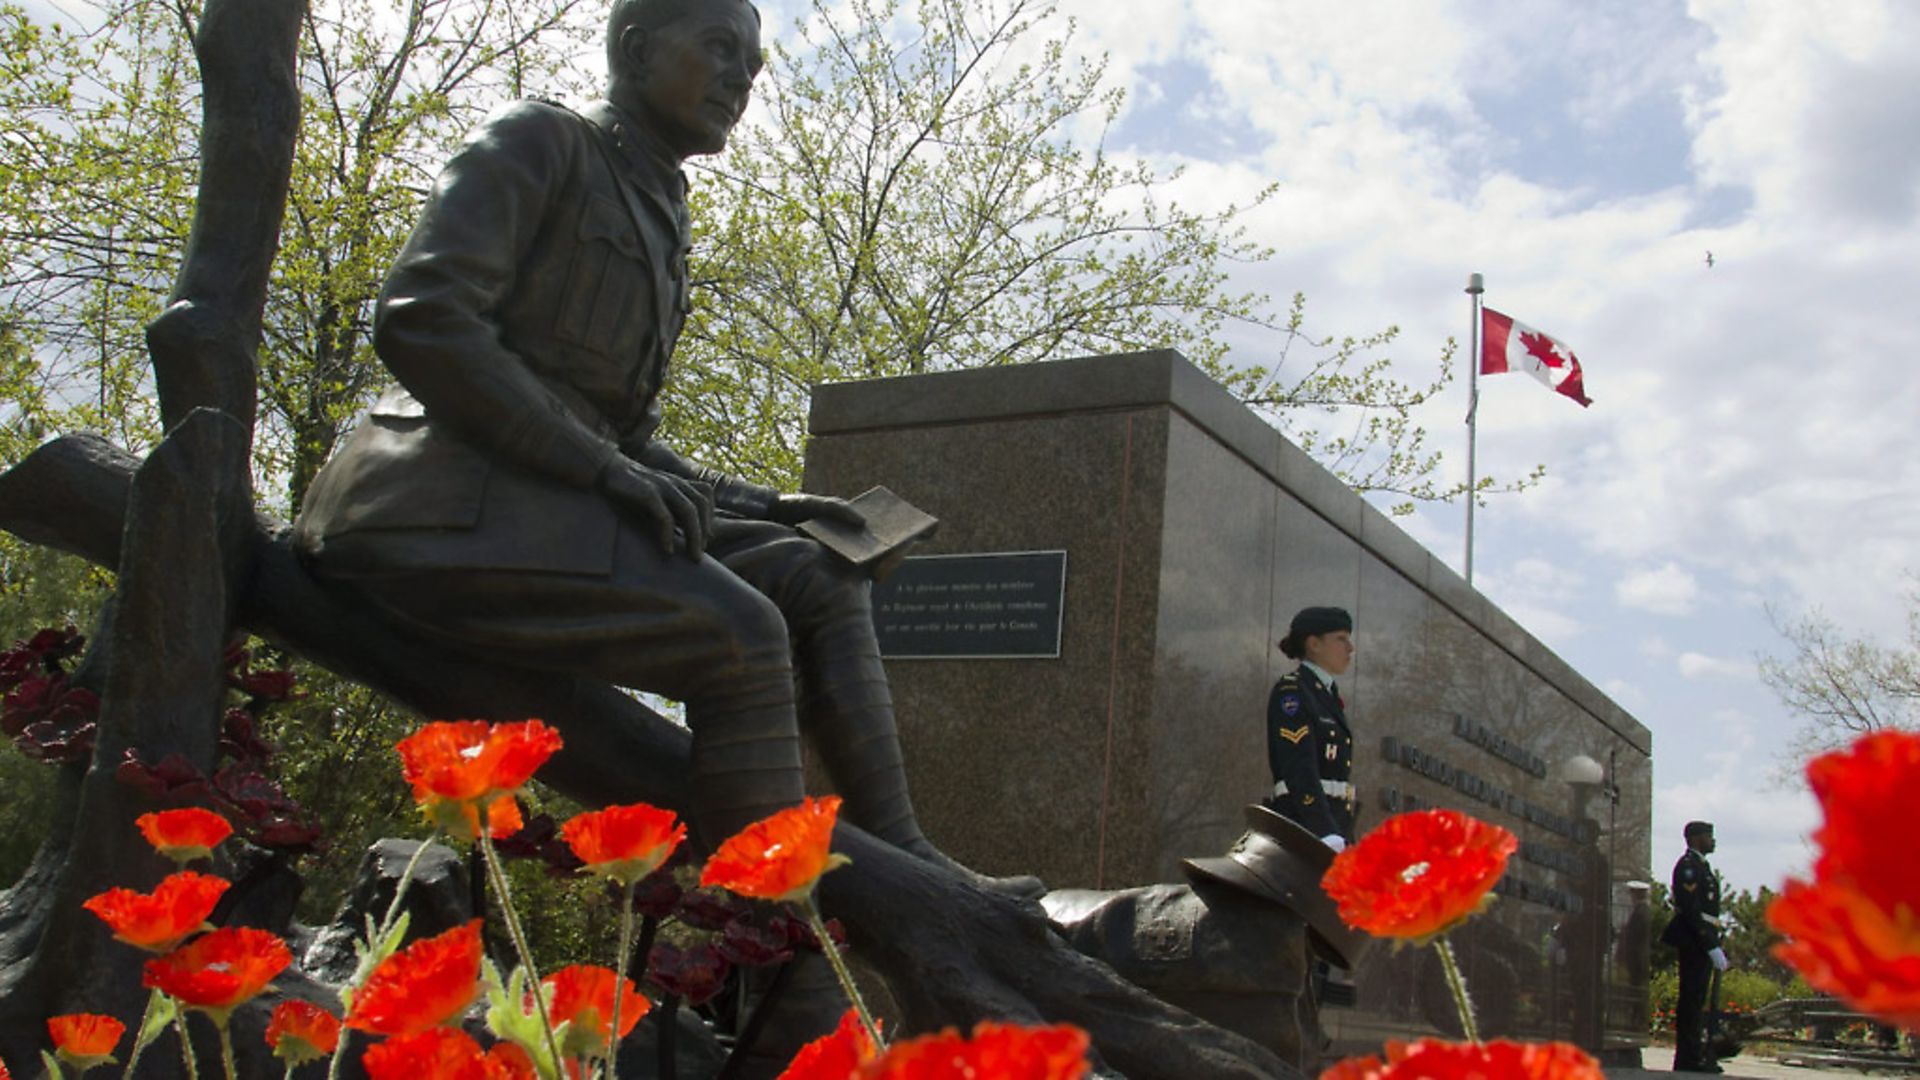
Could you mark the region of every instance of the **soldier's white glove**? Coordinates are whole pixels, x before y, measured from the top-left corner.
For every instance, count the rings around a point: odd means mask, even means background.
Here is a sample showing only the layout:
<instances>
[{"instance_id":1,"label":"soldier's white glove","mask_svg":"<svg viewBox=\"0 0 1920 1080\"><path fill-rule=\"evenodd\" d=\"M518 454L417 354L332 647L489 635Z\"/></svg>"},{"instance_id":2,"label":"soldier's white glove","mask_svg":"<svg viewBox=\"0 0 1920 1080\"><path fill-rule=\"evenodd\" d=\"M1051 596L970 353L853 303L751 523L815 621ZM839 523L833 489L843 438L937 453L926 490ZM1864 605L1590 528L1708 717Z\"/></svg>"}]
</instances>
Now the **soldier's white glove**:
<instances>
[{"instance_id":1,"label":"soldier's white glove","mask_svg":"<svg viewBox=\"0 0 1920 1080\"><path fill-rule=\"evenodd\" d=\"M1323 843L1332 849L1336 853L1343 851L1347 845L1345 838L1338 834L1329 834L1321 838Z\"/></svg>"},{"instance_id":2,"label":"soldier's white glove","mask_svg":"<svg viewBox=\"0 0 1920 1080\"><path fill-rule=\"evenodd\" d=\"M1723 972L1729 969L1729 961L1722 948L1714 947L1708 954L1711 961L1716 970Z\"/></svg>"}]
</instances>

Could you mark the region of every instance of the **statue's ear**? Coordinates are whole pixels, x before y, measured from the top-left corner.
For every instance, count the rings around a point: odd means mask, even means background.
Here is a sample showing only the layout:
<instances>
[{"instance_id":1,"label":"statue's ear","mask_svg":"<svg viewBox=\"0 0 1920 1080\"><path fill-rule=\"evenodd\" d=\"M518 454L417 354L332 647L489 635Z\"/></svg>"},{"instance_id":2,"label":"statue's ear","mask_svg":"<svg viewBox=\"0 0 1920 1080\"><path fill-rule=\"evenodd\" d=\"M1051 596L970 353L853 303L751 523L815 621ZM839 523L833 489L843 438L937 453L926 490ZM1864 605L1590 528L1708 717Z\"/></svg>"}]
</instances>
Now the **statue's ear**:
<instances>
[{"instance_id":1,"label":"statue's ear","mask_svg":"<svg viewBox=\"0 0 1920 1080\"><path fill-rule=\"evenodd\" d=\"M636 25L629 25L621 31L618 52L626 74L637 74L644 70L650 45L650 36L646 30Z\"/></svg>"}]
</instances>

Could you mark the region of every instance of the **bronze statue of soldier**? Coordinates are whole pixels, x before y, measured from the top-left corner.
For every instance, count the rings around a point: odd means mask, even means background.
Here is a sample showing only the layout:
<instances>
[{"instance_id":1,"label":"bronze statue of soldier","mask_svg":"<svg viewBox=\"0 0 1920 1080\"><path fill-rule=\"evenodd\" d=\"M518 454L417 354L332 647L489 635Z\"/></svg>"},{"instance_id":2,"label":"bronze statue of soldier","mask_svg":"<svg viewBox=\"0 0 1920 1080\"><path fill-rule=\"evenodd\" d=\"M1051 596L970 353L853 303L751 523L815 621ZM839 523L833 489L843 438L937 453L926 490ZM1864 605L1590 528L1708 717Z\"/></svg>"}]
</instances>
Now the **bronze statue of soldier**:
<instances>
[{"instance_id":1,"label":"bronze statue of soldier","mask_svg":"<svg viewBox=\"0 0 1920 1080\"><path fill-rule=\"evenodd\" d=\"M953 868L920 831L908 793L889 691L873 631L865 576L792 528L815 516L860 525L860 513L839 498L781 493L689 462L654 437L669 362L689 304L685 158L722 151L762 64L758 12L745 0L614 0L609 20L607 98L579 111L540 101L512 102L484 121L443 169L378 299L374 345L396 380L315 479L296 525L295 541L315 574L350 588L413 631L510 664L581 674L684 701L692 737L692 827L706 845L803 796L799 730L813 737L853 823L905 850Z\"/></svg>"}]
</instances>

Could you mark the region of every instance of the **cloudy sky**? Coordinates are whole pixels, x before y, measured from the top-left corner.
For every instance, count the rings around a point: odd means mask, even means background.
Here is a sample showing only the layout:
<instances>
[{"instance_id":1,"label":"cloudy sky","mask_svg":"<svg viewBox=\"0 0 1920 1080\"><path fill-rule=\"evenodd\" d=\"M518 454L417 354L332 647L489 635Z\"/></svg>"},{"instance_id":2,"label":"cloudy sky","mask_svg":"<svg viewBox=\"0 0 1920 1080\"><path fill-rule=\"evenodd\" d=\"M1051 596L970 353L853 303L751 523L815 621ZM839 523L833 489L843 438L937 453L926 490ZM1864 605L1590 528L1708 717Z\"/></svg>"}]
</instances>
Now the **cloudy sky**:
<instances>
[{"instance_id":1,"label":"cloudy sky","mask_svg":"<svg viewBox=\"0 0 1920 1080\"><path fill-rule=\"evenodd\" d=\"M1920 282L1920 6L1893 0L1809 6L1772 0L1385 2L1062 0L1090 47L1108 50L1131 99L1117 142L1188 171L1182 195L1192 205L1241 200L1274 180L1281 192L1247 221L1278 254L1244 280L1279 296L1304 290L1317 327L1346 335L1399 324L1397 359L1409 376L1429 368L1448 335L1467 339L1467 273L1485 274L1487 304L1558 336L1580 355L1593 405L1585 411L1520 374L1482 382L1481 467L1509 477L1544 462L1550 478L1532 493L1499 499L1477 515L1476 585L1645 723L1655 736L1655 869L1662 876L1680 851L1680 824L1697 816L1719 823L1718 865L1735 888L1772 884L1807 858L1802 837L1817 818L1810 798L1772 782L1796 722L1755 678L1755 655L1782 649L1766 613L1820 607L1852 629L1893 639L1902 631L1907 571L1920 568L1920 380L1911 373L1920 338L1913 293ZM1405 521L1409 532L1458 567L1465 532L1460 510L1446 507ZM1425 419L1453 469L1464 472L1465 381Z\"/></svg>"},{"instance_id":2,"label":"cloudy sky","mask_svg":"<svg viewBox=\"0 0 1920 1080\"><path fill-rule=\"evenodd\" d=\"M1129 103L1108 147L1187 169L1175 191L1190 208L1248 202L1269 182L1280 191L1244 221L1276 255L1238 282L1282 298L1304 290L1314 331L1347 335L1398 325L1397 368L1410 380L1431 374L1446 338L1469 333L1468 273L1485 275L1487 304L1561 338L1581 357L1593 406L1584 410L1520 374L1482 381L1481 470L1512 478L1543 462L1547 481L1476 514L1476 585L1653 730L1655 742L1654 873L1664 879L1692 817L1718 823L1718 866L1734 888L1774 885L1809 859L1804 836L1818 821L1810 796L1779 779L1795 721L1756 678L1755 657L1784 648L1767 617L1820 608L1856 632L1899 638L1920 534L1920 380L1908 372L1920 345L1913 294L1920 279L1920 6L1893 0L1806 5L1770 0L1307 2L1303 0L1059 0L1085 51L1104 51ZM1465 371L1459 384L1423 418L1456 477L1465 475ZM1417 513L1403 527L1458 568L1464 516L1456 506ZM798 4L763 3L773 34ZM1247 340L1241 355L1262 360L1260 339Z\"/></svg>"}]
</instances>

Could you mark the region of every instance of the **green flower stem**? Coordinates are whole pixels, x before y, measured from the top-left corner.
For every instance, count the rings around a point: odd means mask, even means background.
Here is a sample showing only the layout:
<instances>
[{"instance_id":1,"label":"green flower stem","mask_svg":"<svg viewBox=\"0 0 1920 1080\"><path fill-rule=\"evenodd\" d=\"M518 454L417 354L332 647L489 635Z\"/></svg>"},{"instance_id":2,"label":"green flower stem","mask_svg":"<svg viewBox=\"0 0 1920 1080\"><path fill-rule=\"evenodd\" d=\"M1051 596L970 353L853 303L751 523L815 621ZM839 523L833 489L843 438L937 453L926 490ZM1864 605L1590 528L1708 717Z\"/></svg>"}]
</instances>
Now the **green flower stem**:
<instances>
[{"instance_id":1,"label":"green flower stem","mask_svg":"<svg viewBox=\"0 0 1920 1080\"><path fill-rule=\"evenodd\" d=\"M1464 978L1459 969L1454 953L1446 936L1442 935L1434 940L1434 946L1439 955L1448 986L1456 1005L1466 1038L1476 1046L1481 1043L1474 1017L1472 1004Z\"/></svg>"},{"instance_id":2,"label":"green flower stem","mask_svg":"<svg viewBox=\"0 0 1920 1080\"><path fill-rule=\"evenodd\" d=\"M877 1024L832 939L810 891L803 901L803 908L812 929L843 988L857 1012L876 1048L884 1048L886 1044Z\"/></svg>"},{"instance_id":3,"label":"green flower stem","mask_svg":"<svg viewBox=\"0 0 1920 1080\"><path fill-rule=\"evenodd\" d=\"M327 1080L338 1080L340 1070L353 1034L352 1030L347 1028L343 1024L334 1054L330 1058L327 1076Z\"/></svg>"},{"instance_id":4,"label":"green flower stem","mask_svg":"<svg viewBox=\"0 0 1920 1080\"><path fill-rule=\"evenodd\" d=\"M420 843L404 869L401 877L396 886L395 893L381 922L379 936L376 940L383 939L391 929L398 915L417 866L428 846L439 838L439 831L437 827L427 838Z\"/></svg>"},{"instance_id":5,"label":"green flower stem","mask_svg":"<svg viewBox=\"0 0 1920 1080\"><path fill-rule=\"evenodd\" d=\"M540 986L538 970L533 961L519 917L513 905L503 869L491 841L490 828L484 823L484 812L479 842L489 875L522 966L527 973L537 1011L555 1069L564 1073L564 1062Z\"/></svg>"},{"instance_id":6,"label":"green flower stem","mask_svg":"<svg viewBox=\"0 0 1920 1080\"><path fill-rule=\"evenodd\" d=\"M183 1056L189 1080L198 1080L197 1063L190 1042L187 1026L188 1009L178 1008L175 1014L175 1025L181 1043Z\"/></svg>"},{"instance_id":7,"label":"green flower stem","mask_svg":"<svg viewBox=\"0 0 1920 1080\"><path fill-rule=\"evenodd\" d=\"M295 1066L290 1060L285 1069L283 1076L283 1080L293 1080Z\"/></svg>"},{"instance_id":8,"label":"green flower stem","mask_svg":"<svg viewBox=\"0 0 1920 1080\"><path fill-rule=\"evenodd\" d=\"M135 1042L122 1075L126 1078L134 1077L134 1070L145 1048L146 1043L141 1041L140 1036L144 1033L160 1000L161 991L155 988L150 994L139 1024L135 1029Z\"/></svg>"},{"instance_id":9,"label":"green flower stem","mask_svg":"<svg viewBox=\"0 0 1920 1080\"><path fill-rule=\"evenodd\" d=\"M229 1030L225 1017L216 1019L216 1027L218 1032L226 1080L238 1080L237 1071L233 1048Z\"/></svg>"},{"instance_id":10,"label":"green flower stem","mask_svg":"<svg viewBox=\"0 0 1920 1080\"><path fill-rule=\"evenodd\" d=\"M633 936L634 922L632 905L637 886L637 879L626 882L623 895L621 926L615 969L616 978L614 986L611 1025L609 1030L605 1074L606 1080L616 1080L617 1058L621 1027L624 980Z\"/></svg>"}]
</instances>

